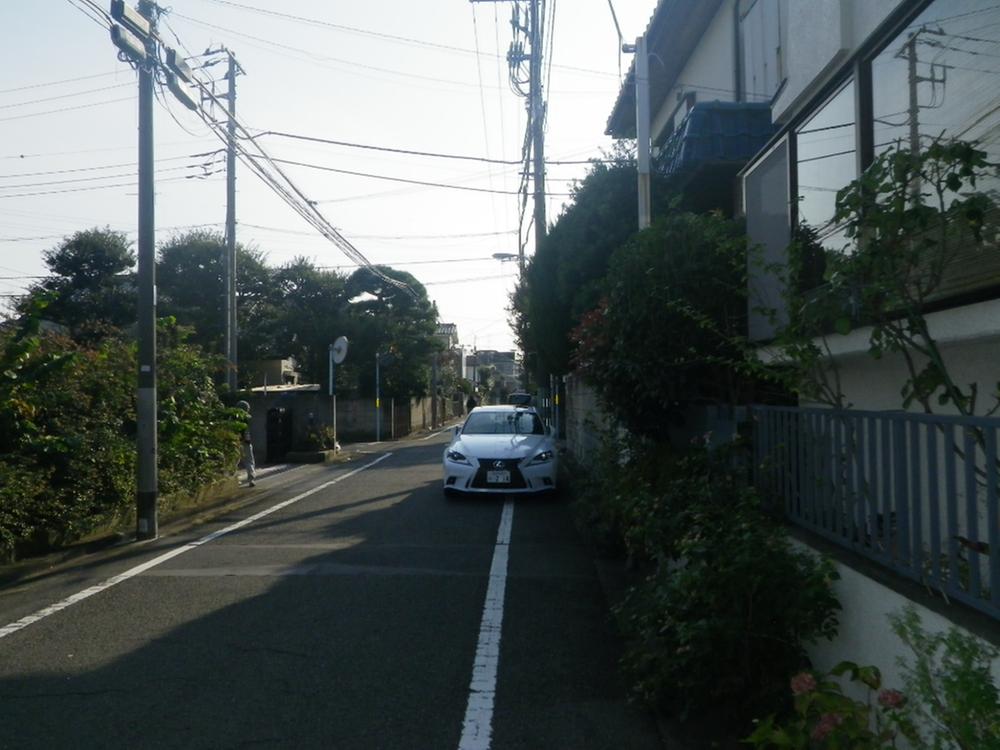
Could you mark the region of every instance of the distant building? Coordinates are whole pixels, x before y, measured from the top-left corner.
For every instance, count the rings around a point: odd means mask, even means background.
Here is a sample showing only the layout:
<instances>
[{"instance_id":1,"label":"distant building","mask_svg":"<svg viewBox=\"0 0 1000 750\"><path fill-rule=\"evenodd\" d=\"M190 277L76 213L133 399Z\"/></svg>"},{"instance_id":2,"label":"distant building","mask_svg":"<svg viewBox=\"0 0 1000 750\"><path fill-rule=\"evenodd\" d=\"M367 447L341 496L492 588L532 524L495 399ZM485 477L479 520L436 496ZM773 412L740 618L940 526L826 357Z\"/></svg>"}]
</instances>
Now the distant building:
<instances>
[{"instance_id":1,"label":"distant building","mask_svg":"<svg viewBox=\"0 0 1000 750\"><path fill-rule=\"evenodd\" d=\"M441 342L446 350L451 350L459 347L458 333L456 324L450 323L440 323L435 333L435 338Z\"/></svg>"},{"instance_id":2,"label":"distant building","mask_svg":"<svg viewBox=\"0 0 1000 750\"><path fill-rule=\"evenodd\" d=\"M299 385L300 379L297 362L293 357L282 359L257 360L241 363L241 368L247 387L282 386L290 386Z\"/></svg>"}]
</instances>

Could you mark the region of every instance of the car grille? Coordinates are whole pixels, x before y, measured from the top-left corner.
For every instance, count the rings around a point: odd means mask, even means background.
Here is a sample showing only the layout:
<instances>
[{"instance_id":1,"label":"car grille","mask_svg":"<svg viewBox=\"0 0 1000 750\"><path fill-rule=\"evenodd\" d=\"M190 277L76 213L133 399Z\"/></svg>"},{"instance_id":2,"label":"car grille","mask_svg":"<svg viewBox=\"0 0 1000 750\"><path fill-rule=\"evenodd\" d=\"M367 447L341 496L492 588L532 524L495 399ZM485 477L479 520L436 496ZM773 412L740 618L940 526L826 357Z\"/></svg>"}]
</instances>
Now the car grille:
<instances>
[{"instance_id":1,"label":"car grille","mask_svg":"<svg viewBox=\"0 0 1000 750\"><path fill-rule=\"evenodd\" d=\"M498 489L522 489L527 486L524 478L518 467L519 460L515 459L487 459L479 459L479 467L469 486L472 488L481 489L493 488ZM510 474L510 484L487 483L487 471L508 470Z\"/></svg>"}]
</instances>

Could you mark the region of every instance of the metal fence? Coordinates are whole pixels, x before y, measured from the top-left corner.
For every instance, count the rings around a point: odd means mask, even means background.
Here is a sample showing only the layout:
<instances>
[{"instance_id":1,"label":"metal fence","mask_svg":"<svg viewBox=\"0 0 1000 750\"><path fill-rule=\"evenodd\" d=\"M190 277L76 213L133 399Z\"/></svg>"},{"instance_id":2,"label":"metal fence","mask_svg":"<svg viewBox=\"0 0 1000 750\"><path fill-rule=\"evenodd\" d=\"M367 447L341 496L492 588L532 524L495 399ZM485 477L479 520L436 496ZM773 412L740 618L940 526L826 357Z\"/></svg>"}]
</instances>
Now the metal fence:
<instances>
[{"instance_id":1,"label":"metal fence","mask_svg":"<svg viewBox=\"0 0 1000 750\"><path fill-rule=\"evenodd\" d=\"M1000 619L1000 505L998 499L998 434L1000 419L954 417L908 413L753 406L751 412L754 434L754 482L766 500L782 508L788 520L945 595Z\"/></svg>"}]
</instances>

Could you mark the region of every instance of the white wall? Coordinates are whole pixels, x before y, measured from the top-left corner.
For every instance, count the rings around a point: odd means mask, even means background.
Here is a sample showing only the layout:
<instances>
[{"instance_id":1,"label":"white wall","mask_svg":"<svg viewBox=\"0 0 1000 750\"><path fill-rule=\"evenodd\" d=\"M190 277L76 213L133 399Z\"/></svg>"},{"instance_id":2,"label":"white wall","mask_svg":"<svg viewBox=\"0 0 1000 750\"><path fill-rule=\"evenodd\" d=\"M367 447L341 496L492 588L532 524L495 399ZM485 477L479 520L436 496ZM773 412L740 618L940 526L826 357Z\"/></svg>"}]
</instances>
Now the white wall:
<instances>
[{"instance_id":1,"label":"white wall","mask_svg":"<svg viewBox=\"0 0 1000 750\"><path fill-rule=\"evenodd\" d=\"M734 32L733 5L736 0L728 0L722 5L679 75L676 84L669 92L662 107L653 117L651 136L655 142L673 117L675 128L683 119L685 112L683 108L675 114L678 104L678 94L696 91L696 101L731 101L735 100L734 69ZM649 62L652 75L659 63L653 58Z\"/></svg>"},{"instance_id":2,"label":"white wall","mask_svg":"<svg viewBox=\"0 0 1000 750\"><path fill-rule=\"evenodd\" d=\"M834 563L841 577L833 586L843 609L839 614L839 634L833 641L821 641L808 649L815 669L826 672L842 660L849 660L861 665L875 665L882 672L884 688L904 689L902 672L897 663L898 659L903 658L912 666L914 659L912 653L892 631L888 619L888 615L901 612L906 605L913 604L920 617L924 630L935 633L947 631L954 623L937 613L913 602L904 596L845 565ZM1000 687L1000 658L992 663L993 682ZM808 545L795 542L806 549L812 550ZM855 698L864 699L863 694L855 694Z\"/></svg>"},{"instance_id":3,"label":"white wall","mask_svg":"<svg viewBox=\"0 0 1000 750\"><path fill-rule=\"evenodd\" d=\"M1000 300L992 300L934 313L927 316L929 330L939 345L949 371L960 386L967 389L970 383L977 383L979 392L977 414L981 415L992 406L998 378L997 364L1000 360ZM886 354L879 360L868 354L869 328L861 328L845 336L833 335L828 338L830 349L841 365L841 385L848 402L857 410L893 410L902 408L900 389L908 374L901 355ZM943 407L937 413L954 414L955 410Z\"/></svg>"},{"instance_id":4,"label":"white wall","mask_svg":"<svg viewBox=\"0 0 1000 750\"><path fill-rule=\"evenodd\" d=\"M904 0L794 0L788 4L788 29L786 57L787 83L772 109L774 122L786 122L833 77L841 72L841 67Z\"/></svg>"}]
</instances>

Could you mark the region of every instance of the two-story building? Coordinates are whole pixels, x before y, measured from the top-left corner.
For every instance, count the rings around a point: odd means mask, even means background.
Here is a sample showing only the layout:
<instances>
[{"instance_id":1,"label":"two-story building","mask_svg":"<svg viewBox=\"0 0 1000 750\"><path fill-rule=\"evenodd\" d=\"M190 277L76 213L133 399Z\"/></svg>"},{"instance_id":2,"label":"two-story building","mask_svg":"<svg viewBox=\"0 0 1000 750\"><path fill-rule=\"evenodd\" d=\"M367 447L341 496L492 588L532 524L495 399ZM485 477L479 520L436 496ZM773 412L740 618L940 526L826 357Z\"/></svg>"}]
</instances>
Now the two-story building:
<instances>
[{"instance_id":1,"label":"two-story building","mask_svg":"<svg viewBox=\"0 0 1000 750\"><path fill-rule=\"evenodd\" d=\"M852 243L833 219L836 195L888 149L923 150L937 139L973 141L995 162L1000 154L1000 6L990 0L659 0L644 36L649 58L650 138L655 162L683 194L686 209L719 209L744 216L748 237L764 257L750 266L750 337L764 357L786 315L781 272L796 228L808 227L826 253L852 252ZM832 330L817 344L839 368L839 384L849 411L779 408L755 410L757 459L771 467L760 488L787 509L789 520L807 531L801 543L835 553L841 578L836 587L844 607L838 641L813 650L818 667L829 667L842 658L881 666L889 684L900 684L895 657L905 652L887 626L886 615L913 603L932 631L956 623L995 640L1000 632L1000 502L998 480L1000 421L907 413L900 392L908 373L903 354L869 355L871 329L858 320L846 336ZM980 415L994 405L1000 374L1000 249L990 237L984 247L964 254L923 313L956 381L978 386ZM636 137L635 64L608 119L609 135ZM979 182L977 189L997 193L1000 177Z\"/></svg>"}]
</instances>

